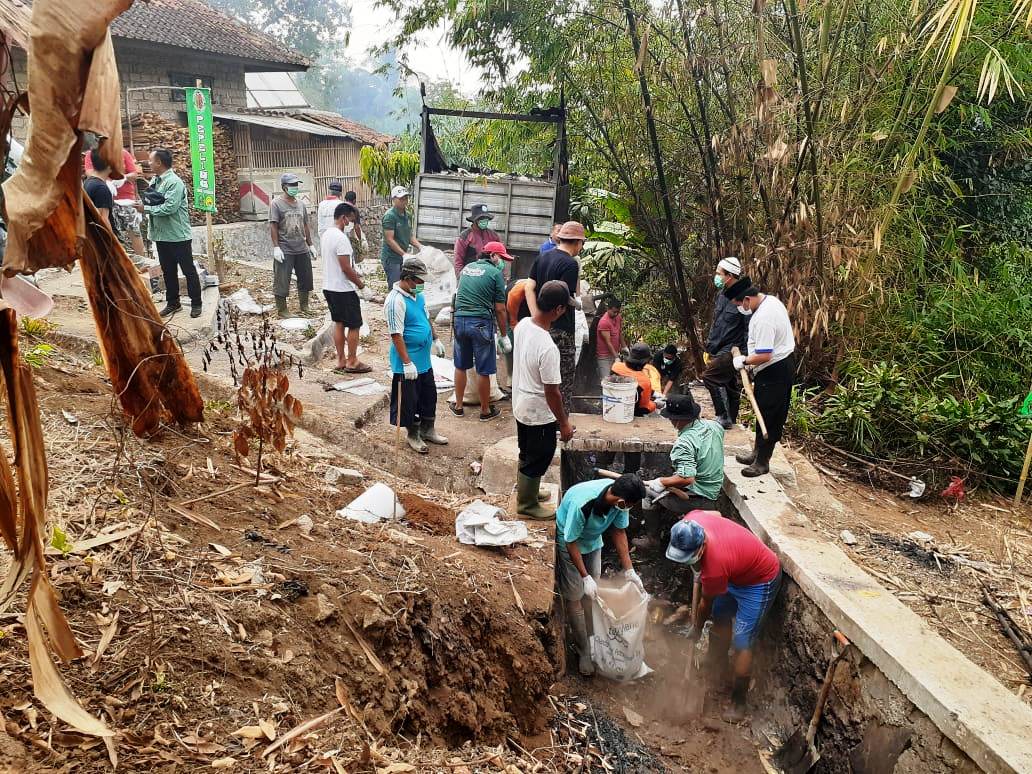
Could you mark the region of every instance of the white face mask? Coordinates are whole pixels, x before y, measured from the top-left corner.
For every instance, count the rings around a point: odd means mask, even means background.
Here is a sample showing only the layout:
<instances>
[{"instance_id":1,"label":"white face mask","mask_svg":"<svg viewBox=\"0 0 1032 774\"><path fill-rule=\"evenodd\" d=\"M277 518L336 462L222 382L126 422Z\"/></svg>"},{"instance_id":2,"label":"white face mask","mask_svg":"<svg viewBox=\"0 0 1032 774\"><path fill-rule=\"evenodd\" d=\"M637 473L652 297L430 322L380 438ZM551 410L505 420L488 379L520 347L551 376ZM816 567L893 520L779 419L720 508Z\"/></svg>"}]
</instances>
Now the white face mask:
<instances>
[{"instance_id":1,"label":"white face mask","mask_svg":"<svg viewBox=\"0 0 1032 774\"><path fill-rule=\"evenodd\" d=\"M739 313L746 316L750 316L753 312L749 309L744 306L739 306L738 309Z\"/></svg>"}]
</instances>

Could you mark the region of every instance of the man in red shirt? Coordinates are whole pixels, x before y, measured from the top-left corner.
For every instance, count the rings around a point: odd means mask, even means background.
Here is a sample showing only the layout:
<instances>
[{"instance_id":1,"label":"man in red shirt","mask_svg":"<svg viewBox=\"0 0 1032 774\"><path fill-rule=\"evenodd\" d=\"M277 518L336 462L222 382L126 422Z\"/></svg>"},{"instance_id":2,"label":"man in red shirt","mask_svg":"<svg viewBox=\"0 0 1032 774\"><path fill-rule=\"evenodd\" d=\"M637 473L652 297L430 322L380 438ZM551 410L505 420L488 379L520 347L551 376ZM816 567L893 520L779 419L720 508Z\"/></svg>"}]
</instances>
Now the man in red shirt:
<instances>
[{"instance_id":1,"label":"man in red shirt","mask_svg":"<svg viewBox=\"0 0 1032 774\"><path fill-rule=\"evenodd\" d=\"M710 634L707 672L725 684L729 675L728 648L732 644L736 652L733 665L732 708L723 716L731 723L745 719L747 695L751 677L752 647L780 587L782 573L778 558L762 541L746 528L714 511L692 511L672 528L666 556L673 561L690 565L697 574L696 582L701 583L701 599L694 618L691 639L695 641L701 633L704 622L712 616L714 624Z\"/></svg>"},{"instance_id":2,"label":"man in red shirt","mask_svg":"<svg viewBox=\"0 0 1032 774\"><path fill-rule=\"evenodd\" d=\"M139 177L138 168L132 155L127 149L123 148L123 163L125 175L121 181L114 181L118 186L114 194L114 206L110 215L116 227L116 234L129 238L129 243L125 246L141 257L147 255L141 233L141 225L142 219L134 208L134 204L138 199L135 180ZM88 151L84 157L84 168L87 175L93 173L92 155Z\"/></svg>"},{"instance_id":3,"label":"man in red shirt","mask_svg":"<svg viewBox=\"0 0 1032 774\"><path fill-rule=\"evenodd\" d=\"M600 381L605 379L611 372L613 365L618 359L620 350L623 348L621 302L615 298L608 301L607 307L601 315L596 330L596 354L599 377Z\"/></svg>"}]
</instances>

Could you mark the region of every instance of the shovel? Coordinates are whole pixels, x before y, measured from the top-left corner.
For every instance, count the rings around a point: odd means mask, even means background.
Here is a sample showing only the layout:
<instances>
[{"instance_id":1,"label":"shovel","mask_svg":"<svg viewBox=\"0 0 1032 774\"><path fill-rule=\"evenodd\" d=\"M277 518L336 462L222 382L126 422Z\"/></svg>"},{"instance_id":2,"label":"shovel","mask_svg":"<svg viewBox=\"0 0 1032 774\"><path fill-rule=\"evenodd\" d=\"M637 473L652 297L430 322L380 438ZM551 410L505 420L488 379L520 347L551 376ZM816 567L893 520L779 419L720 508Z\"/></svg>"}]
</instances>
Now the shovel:
<instances>
[{"instance_id":1,"label":"shovel","mask_svg":"<svg viewBox=\"0 0 1032 774\"><path fill-rule=\"evenodd\" d=\"M841 647L828 665L824 679L818 695L814 711L805 733L798 727L773 757L774 764L786 774L807 774L821 758L814 745L815 735L829 694L837 665L846 653L851 643L842 633L836 630L832 635Z\"/></svg>"},{"instance_id":2,"label":"shovel","mask_svg":"<svg viewBox=\"0 0 1032 774\"><path fill-rule=\"evenodd\" d=\"M675 716L683 720L695 719L702 715L704 707L706 692L698 677L698 668L696 662L699 652L696 643L692 640L687 655L684 676L684 686L680 694L680 703L675 710ZM701 599L701 581L697 576L693 583L691 607L692 623L696 621L696 612Z\"/></svg>"}]
</instances>

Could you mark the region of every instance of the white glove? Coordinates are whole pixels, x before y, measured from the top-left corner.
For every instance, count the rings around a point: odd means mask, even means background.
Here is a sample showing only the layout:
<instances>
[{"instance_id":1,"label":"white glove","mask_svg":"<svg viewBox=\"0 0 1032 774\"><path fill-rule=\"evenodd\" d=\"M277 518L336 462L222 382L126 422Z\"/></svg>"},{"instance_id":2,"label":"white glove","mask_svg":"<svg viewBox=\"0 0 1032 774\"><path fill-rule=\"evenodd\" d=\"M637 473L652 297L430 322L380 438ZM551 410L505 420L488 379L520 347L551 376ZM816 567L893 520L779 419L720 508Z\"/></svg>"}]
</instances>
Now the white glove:
<instances>
[{"instance_id":1,"label":"white glove","mask_svg":"<svg viewBox=\"0 0 1032 774\"><path fill-rule=\"evenodd\" d=\"M657 401L663 399L663 396L661 392L653 390L651 397L653 401Z\"/></svg>"},{"instance_id":2,"label":"white glove","mask_svg":"<svg viewBox=\"0 0 1032 774\"><path fill-rule=\"evenodd\" d=\"M367 285L362 288L360 292L363 299L367 301L372 301L373 297L373 292L371 288Z\"/></svg>"},{"instance_id":3,"label":"white glove","mask_svg":"<svg viewBox=\"0 0 1032 774\"><path fill-rule=\"evenodd\" d=\"M582 578L584 594L592 599L596 599L598 588L595 580L590 574Z\"/></svg>"},{"instance_id":4,"label":"white glove","mask_svg":"<svg viewBox=\"0 0 1032 774\"><path fill-rule=\"evenodd\" d=\"M512 352L512 344L507 336L500 335L496 337L496 344L498 351L504 355Z\"/></svg>"},{"instance_id":5,"label":"white glove","mask_svg":"<svg viewBox=\"0 0 1032 774\"><path fill-rule=\"evenodd\" d=\"M572 304L576 310L581 310L583 306L581 298L578 296L573 296L572 300Z\"/></svg>"},{"instance_id":6,"label":"white glove","mask_svg":"<svg viewBox=\"0 0 1032 774\"><path fill-rule=\"evenodd\" d=\"M655 499L666 491L666 487L661 482L661 478L657 478L644 482L645 486L650 496Z\"/></svg>"},{"instance_id":7,"label":"white glove","mask_svg":"<svg viewBox=\"0 0 1032 774\"><path fill-rule=\"evenodd\" d=\"M364 233L362 234L361 241L361 249L366 252L369 248L368 242Z\"/></svg>"},{"instance_id":8,"label":"white glove","mask_svg":"<svg viewBox=\"0 0 1032 774\"><path fill-rule=\"evenodd\" d=\"M314 245L308 245L310 256L312 261L318 261L318 255Z\"/></svg>"},{"instance_id":9,"label":"white glove","mask_svg":"<svg viewBox=\"0 0 1032 774\"><path fill-rule=\"evenodd\" d=\"M273 257L276 262L281 263L284 261L284 255L283 251L279 246L275 246L273 250Z\"/></svg>"},{"instance_id":10,"label":"white glove","mask_svg":"<svg viewBox=\"0 0 1032 774\"><path fill-rule=\"evenodd\" d=\"M444 357L446 353L445 346L440 339L434 339L431 349L432 354L438 357Z\"/></svg>"},{"instance_id":11,"label":"white glove","mask_svg":"<svg viewBox=\"0 0 1032 774\"><path fill-rule=\"evenodd\" d=\"M418 369L412 361L403 364L404 378L406 380L416 380L418 377Z\"/></svg>"},{"instance_id":12,"label":"white glove","mask_svg":"<svg viewBox=\"0 0 1032 774\"><path fill-rule=\"evenodd\" d=\"M746 356L742 355L738 355L733 357L733 367L737 370L743 370L746 366Z\"/></svg>"},{"instance_id":13,"label":"white glove","mask_svg":"<svg viewBox=\"0 0 1032 774\"><path fill-rule=\"evenodd\" d=\"M623 577L635 585L641 593L643 595L647 594L641 579L637 572L633 568L623 571Z\"/></svg>"}]
</instances>

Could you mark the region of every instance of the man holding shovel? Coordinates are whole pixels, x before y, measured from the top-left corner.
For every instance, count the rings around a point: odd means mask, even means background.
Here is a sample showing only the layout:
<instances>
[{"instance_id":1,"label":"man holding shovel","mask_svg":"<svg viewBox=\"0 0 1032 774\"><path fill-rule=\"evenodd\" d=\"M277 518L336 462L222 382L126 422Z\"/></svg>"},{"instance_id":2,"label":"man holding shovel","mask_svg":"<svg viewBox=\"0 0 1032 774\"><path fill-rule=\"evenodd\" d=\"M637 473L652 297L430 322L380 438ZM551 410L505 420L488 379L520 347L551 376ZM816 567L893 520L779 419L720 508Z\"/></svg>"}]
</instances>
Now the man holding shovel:
<instances>
[{"instance_id":1,"label":"man holding shovel","mask_svg":"<svg viewBox=\"0 0 1032 774\"><path fill-rule=\"evenodd\" d=\"M587 676L595 673L588 640L585 605L597 595L597 581L601 575L601 552L604 534L608 534L617 553L625 579L636 585L644 595L644 586L631 561L626 533L630 509L645 497L645 486L636 474L628 473L616 479L602 478L577 484L567 490L556 513L556 573L560 592L565 602L567 618L578 649L580 674Z\"/></svg>"},{"instance_id":2,"label":"man holding shovel","mask_svg":"<svg viewBox=\"0 0 1032 774\"><path fill-rule=\"evenodd\" d=\"M713 619L707 656L707 669L712 685L725 686L731 681L732 706L723 717L729 722L739 722L746 717L746 698L750 686L753 645L780 587L782 574L778 558L762 541L746 528L714 511L692 511L672 528L666 556L670 560L691 566L698 576L697 582L701 583L701 598L693 616L690 640L693 649L706 620ZM733 669L728 657L728 649L733 645L735 652Z\"/></svg>"},{"instance_id":3,"label":"man holding shovel","mask_svg":"<svg viewBox=\"0 0 1032 774\"><path fill-rule=\"evenodd\" d=\"M748 333L748 354L734 356L733 365L736 370L751 369L756 408L765 421L766 434L760 422L756 422L754 447L751 453L736 455L736 460L743 465L742 476L755 477L769 473L769 463L776 443L780 441L789 410L795 370L794 353L795 340L791 322L786 307L778 298L762 293L755 286L741 287L736 283L731 299L741 314L750 318Z\"/></svg>"}]
</instances>

